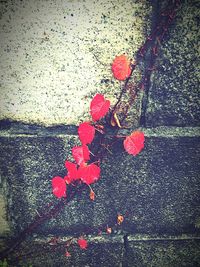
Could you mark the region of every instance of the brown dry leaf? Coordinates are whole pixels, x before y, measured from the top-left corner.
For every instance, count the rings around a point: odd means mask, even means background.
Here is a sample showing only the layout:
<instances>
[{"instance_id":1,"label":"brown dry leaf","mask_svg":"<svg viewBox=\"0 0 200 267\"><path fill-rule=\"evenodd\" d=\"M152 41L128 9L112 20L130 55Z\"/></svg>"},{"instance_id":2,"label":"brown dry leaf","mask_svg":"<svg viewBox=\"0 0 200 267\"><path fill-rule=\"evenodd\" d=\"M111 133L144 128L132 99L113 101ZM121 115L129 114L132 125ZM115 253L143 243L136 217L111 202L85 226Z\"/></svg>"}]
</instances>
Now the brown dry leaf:
<instances>
[{"instance_id":1,"label":"brown dry leaf","mask_svg":"<svg viewBox=\"0 0 200 267\"><path fill-rule=\"evenodd\" d=\"M90 198L93 202L95 199L95 194L93 190L91 188L90 193Z\"/></svg>"},{"instance_id":2,"label":"brown dry leaf","mask_svg":"<svg viewBox=\"0 0 200 267\"><path fill-rule=\"evenodd\" d=\"M119 214L117 218L117 223L118 225L122 224L123 220L124 222L124 217L123 216Z\"/></svg>"}]
</instances>

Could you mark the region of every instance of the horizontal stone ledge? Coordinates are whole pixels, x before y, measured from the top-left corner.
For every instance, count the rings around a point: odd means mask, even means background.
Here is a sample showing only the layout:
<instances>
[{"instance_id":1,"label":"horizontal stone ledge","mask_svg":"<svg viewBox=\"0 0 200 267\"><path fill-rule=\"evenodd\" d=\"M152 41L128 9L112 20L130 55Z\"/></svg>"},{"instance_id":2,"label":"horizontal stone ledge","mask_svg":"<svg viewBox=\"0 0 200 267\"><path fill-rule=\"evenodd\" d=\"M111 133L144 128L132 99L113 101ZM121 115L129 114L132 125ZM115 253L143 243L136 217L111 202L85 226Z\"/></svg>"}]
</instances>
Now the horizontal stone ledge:
<instances>
[{"instance_id":1,"label":"horizontal stone ledge","mask_svg":"<svg viewBox=\"0 0 200 267\"><path fill-rule=\"evenodd\" d=\"M95 243L114 243L123 244L124 242L124 235L120 234L115 235L103 234L99 234L98 236L96 235L87 235L86 239L90 241L88 242ZM46 236L42 235L34 235L33 241L38 244L47 243L51 242L52 238L56 237L53 235ZM77 240L77 237L72 236L74 235L69 235L67 236L57 236L58 243L64 243L71 239ZM190 238L195 239L193 238L198 238L197 235L196 237L190 236ZM200 238L199 236L199 240Z\"/></svg>"},{"instance_id":2,"label":"horizontal stone ledge","mask_svg":"<svg viewBox=\"0 0 200 267\"><path fill-rule=\"evenodd\" d=\"M126 248L126 252L123 263L124 266L129 267L135 266L140 267L148 267L152 266L157 267L163 266L167 267L188 266L195 267L200 265L200 240L192 240L188 239L188 240L179 239L169 240L170 239L165 240L159 239L152 242L152 240L146 241L147 240L135 241L128 241Z\"/></svg>"},{"instance_id":3,"label":"horizontal stone ledge","mask_svg":"<svg viewBox=\"0 0 200 267\"><path fill-rule=\"evenodd\" d=\"M62 210L58 216L49 220L36 229L36 233L58 233L73 234L90 230L91 232L116 223L117 214L121 213L124 217L124 223L114 231L121 231L131 233L156 234L165 234L195 233L200 231L200 217L199 194L200 190L199 173L199 164L200 144L198 136L147 136L144 150L136 157L126 154L120 141L114 146L112 154L108 154L101 166L101 179L92 186L96 194L96 198L93 203L89 198L89 188ZM7 217L12 230L18 233L28 226L41 211L51 202L58 201L52 194L51 183L51 178L57 175L62 176L66 175L64 160L71 157L71 148L77 143L78 137L73 135L59 136L13 136L0 136L0 172L3 191L6 197Z\"/></svg>"},{"instance_id":4,"label":"horizontal stone ledge","mask_svg":"<svg viewBox=\"0 0 200 267\"><path fill-rule=\"evenodd\" d=\"M163 236L131 235L125 240L123 235L112 236L108 235L104 236L87 236L84 238L88 241L88 246L86 250L81 250L77 243L77 238L73 239L71 244L68 248L68 252L72 255L69 257L65 257L66 246L66 242L74 236L57 236L57 241L53 243L54 236L40 237L42 236L35 237L24 242L24 244L11 254L9 254L8 261L11 267L15 266L16 260L22 266L31 264L38 267L43 266L92 266L107 267L129 266L148 267L152 266L156 267L165 266L175 267L180 266L199 266L200 262L200 256L199 252L200 246L200 241L199 237L190 235L188 236Z\"/></svg>"},{"instance_id":5,"label":"horizontal stone ledge","mask_svg":"<svg viewBox=\"0 0 200 267\"><path fill-rule=\"evenodd\" d=\"M63 125L51 127L45 127L37 125L33 125L16 122L7 122L1 123L0 121L0 137L13 137L11 136L27 137L50 136L65 137L69 135L77 135L77 131L78 127L74 125L69 125L67 126ZM150 137L158 136L163 137L170 137L187 136L189 137L200 136L200 127L183 127L163 126L157 127L150 127L146 128L138 127L138 128L145 133L145 136ZM134 129L119 129L119 134L129 134Z\"/></svg>"},{"instance_id":6,"label":"horizontal stone ledge","mask_svg":"<svg viewBox=\"0 0 200 267\"><path fill-rule=\"evenodd\" d=\"M193 240L200 241L200 235L198 235L184 234L175 236L169 235L155 235L135 234L105 234L105 233L97 236L95 235L89 235L85 238L90 241L88 242L95 243L116 243L137 242L147 242L168 241L185 241L189 240L191 241ZM34 234L33 241L36 243L50 243L51 241L55 236L53 235L46 236ZM64 243L71 239L76 239L73 235L70 235L66 236L56 236L58 244L59 243Z\"/></svg>"}]
</instances>

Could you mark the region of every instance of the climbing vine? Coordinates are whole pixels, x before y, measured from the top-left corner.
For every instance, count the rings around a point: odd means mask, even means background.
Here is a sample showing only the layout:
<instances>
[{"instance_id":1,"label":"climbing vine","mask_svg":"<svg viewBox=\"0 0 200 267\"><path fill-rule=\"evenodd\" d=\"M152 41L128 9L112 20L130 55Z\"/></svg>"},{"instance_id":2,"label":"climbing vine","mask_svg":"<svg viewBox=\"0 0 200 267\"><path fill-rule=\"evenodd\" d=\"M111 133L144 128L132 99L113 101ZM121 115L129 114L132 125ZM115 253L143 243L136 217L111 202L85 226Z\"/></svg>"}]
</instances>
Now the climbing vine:
<instances>
[{"instance_id":1,"label":"climbing vine","mask_svg":"<svg viewBox=\"0 0 200 267\"><path fill-rule=\"evenodd\" d=\"M132 60L128 58L126 54L117 55L110 66L114 77L121 82L121 89L115 105L111 106L110 101L101 94L97 93L88 104L91 120L82 122L78 127L78 135L81 145L77 145L72 148L71 152L73 160L65 159L64 163L66 170L66 174L64 177L56 176L52 178L51 182L53 195L60 200L53 203L49 203L40 214L37 215L33 222L16 237L11 240L8 246L0 255L2 259L6 258L8 254L15 250L33 231L36 228L47 220L57 215L62 208L66 207L76 195L89 188L89 198L94 202L96 196L91 184L97 183L100 178L103 159L112 149L113 145L119 138L123 140L123 147L127 153L136 156L143 150L145 139L144 133L138 129L125 136L118 134L120 129L125 127L124 123L132 106L140 91L148 90L151 73L156 70L156 58L159 52L159 48L170 26L174 19L180 4L180 0L172 0L167 3L165 7L161 11L151 32ZM85 236L87 232L75 239L81 249L88 249L88 243ZM66 257L70 257L69 248L75 238L70 238L65 245L65 253ZM116 224L121 225L126 217L122 214L116 214ZM138 81L131 79L137 69L140 69L141 77ZM113 226L107 225L105 229L100 229L100 234L103 230L104 232L111 235ZM122 109L122 99L124 95L128 96L127 101ZM50 241L57 245L57 238Z\"/></svg>"}]
</instances>

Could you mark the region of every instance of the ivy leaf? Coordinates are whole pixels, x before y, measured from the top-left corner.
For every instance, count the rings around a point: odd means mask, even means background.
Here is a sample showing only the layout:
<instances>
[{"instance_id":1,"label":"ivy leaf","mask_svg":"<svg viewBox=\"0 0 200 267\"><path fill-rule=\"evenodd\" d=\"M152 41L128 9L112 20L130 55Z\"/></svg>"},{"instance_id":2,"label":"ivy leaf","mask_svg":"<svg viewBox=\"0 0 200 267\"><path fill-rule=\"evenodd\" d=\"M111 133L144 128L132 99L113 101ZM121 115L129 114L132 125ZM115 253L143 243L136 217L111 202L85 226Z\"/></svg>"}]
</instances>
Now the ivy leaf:
<instances>
[{"instance_id":1,"label":"ivy leaf","mask_svg":"<svg viewBox=\"0 0 200 267\"><path fill-rule=\"evenodd\" d=\"M128 60L127 56L123 54L124 55L116 56L112 64L112 71L115 78L119 80L124 80L129 77L131 73L130 60Z\"/></svg>"},{"instance_id":2,"label":"ivy leaf","mask_svg":"<svg viewBox=\"0 0 200 267\"><path fill-rule=\"evenodd\" d=\"M89 185L95 182L99 179L100 175L100 167L99 167L93 163L92 164L80 167L78 170L80 179L85 183L88 185Z\"/></svg>"},{"instance_id":3,"label":"ivy leaf","mask_svg":"<svg viewBox=\"0 0 200 267\"><path fill-rule=\"evenodd\" d=\"M66 250L65 255L67 257L71 257L71 256L70 252Z\"/></svg>"},{"instance_id":4,"label":"ivy leaf","mask_svg":"<svg viewBox=\"0 0 200 267\"><path fill-rule=\"evenodd\" d=\"M73 181L78 179L78 175L77 166L76 164L66 160L65 162L65 166L68 172L67 176L64 177L65 182L68 184L69 184Z\"/></svg>"},{"instance_id":5,"label":"ivy leaf","mask_svg":"<svg viewBox=\"0 0 200 267\"><path fill-rule=\"evenodd\" d=\"M124 141L124 147L126 151L130 154L134 155L135 157L144 147L144 142L145 140L144 133L139 131L134 131L129 137L128 135Z\"/></svg>"},{"instance_id":6,"label":"ivy leaf","mask_svg":"<svg viewBox=\"0 0 200 267\"><path fill-rule=\"evenodd\" d=\"M77 242L78 242L78 246L79 245L81 249L87 249L88 245L87 239L86 241L84 238L79 238Z\"/></svg>"},{"instance_id":7,"label":"ivy leaf","mask_svg":"<svg viewBox=\"0 0 200 267\"><path fill-rule=\"evenodd\" d=\"M90 153L88 147L85 145L81 146L76 146L72 148L72 155L74 159L78 165L82 165L87 161L90 159Z\"/></svg>"},{"instance_id":8,"label":"ivy leaf","mask_svg":"<svg viewBox=\"0 0 200 267\"><path fill-rule=\"evenodd\" d=\"M52 187L53 193L57 198L66 197L66 183L64 179L61 177L57 176L53 178L52 181Z\"/></svg>"},{"instance_id":9,"label":"ivy leaf","mask_svg":"<svg viewBox=\"0 0 200 267\"><path fill-rule=\"evenodd\" d=\"M110 106L110 102L109 100L105 100L104 96L100 94L96 94L92 100L90 104L90 113L92 117L93 121L96 121L100 119L105 116L108 111Z\"/></svg>"},{"instance_id":10,"label":"ivy leaf","mask_svg":"<svg viewBox=\"0 0 200 267\"><path fill-rule=\"evenodd\" d=\"M82 144L91 144L92 140L93 141L95 134L95 128L87 122L84 122L80 124L78 130L79 138Z\"/></svg>"}]
</instances>

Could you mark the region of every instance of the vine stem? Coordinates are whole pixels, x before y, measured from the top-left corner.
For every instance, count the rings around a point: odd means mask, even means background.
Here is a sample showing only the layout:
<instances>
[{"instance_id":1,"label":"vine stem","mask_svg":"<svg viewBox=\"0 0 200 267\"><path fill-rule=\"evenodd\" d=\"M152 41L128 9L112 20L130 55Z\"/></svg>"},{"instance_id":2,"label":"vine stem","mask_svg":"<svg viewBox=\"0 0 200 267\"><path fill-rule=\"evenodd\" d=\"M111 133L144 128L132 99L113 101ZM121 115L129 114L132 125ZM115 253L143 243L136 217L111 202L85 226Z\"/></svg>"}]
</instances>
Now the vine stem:
<instances>
[{"instance_id":1,"label":"vine stem","mask_svg":"<svg viewBox=\"0 0 200 267\"><path fill-rule=\"evenodd\" d=\"M146 40L142 46L139 49L137 53L137 58L134 64L131 65L131 71L130 76L126 79L123 87L122 88L118 98L112 110L111 114L110 119L112 119L121 100L123 96L127 91L128 86L131 78L136 67L139 63L141 58L143 58L147 53L150 49L150 64L144 71L144 73L141 79L138 83L134 85L135 90L133 91L133 95L130 95L130 99L124 115L120 122L120 126L122 122L123 123L127 116L129 110L137 96L140 89L146 87L149 82L150 74L156 69L154 65L155 65L155 61L158 54L158 47L163 39L170 25L174 19L176 15L178 9L181 3L179 0L170 1L167 5L166 12L164 7L162 10L157 23L155 26L155 28L149 36L147 36ZM171 6L168 8L169 4ZM131 93L131 89L130 90Z\"/></svg>"},{"instance_id":2,"label":"vine stem","mask_svg":"<svg viewBox=\"0 0 200 267\"><path fill-rule=\"evenodd\" d=\"M139 63L139 58L144 57L145 53L147 53L150 45L156 41L156 44L151 50L152 65L151 65L146 69L142 78L143 82L139 82L133 95L130 99L128 109L127 107L126 113L123 119L124 120L128 114L128 110L139 92L139 88L143 88L143 85L146 85L146 82L150 76L150 73L155 69L154 67L155 59L157 55L158 46L163 39L170 25L175 17L177 10L181 2L178 0L174 0L176 1L171 1L172 7L165 12L163 11L153 32L147 38L145 42L138 51L137 55L137 59L135 63L131 65L131 73L129 77L125 81L124 85L121 89L119 96L112 110L110 119L115 112L123 96L126 92L128 87L129 82L136 67ZM47 210L43 213L38 213L33 222L26 228L16 237L11 240L10 246L0 253L0 259L3 259L16 248L24 241L28 234L30 234L40 225L49 219L58 215L62 208L64 208L76 195L80 193L86 188L83 183L82 186L78 188L74 188L74 190L70 191L70 195L66 198L61 200L57 203L49 203ZM104 147L102 152L102 147L100 143L99 146L100 149L99 154L97 151L98 160L105 155L106 148ZM116 132L116 135L112 136L112 140L117 137L120 138L124 138L124 136L117 135L119 128ZM102 136L99 141L105 141L105 135ZM167 19L165 18L164 22L162 21L161 17L167 17Z\"/></svg>"},{"instance_id":3,"label":"vine stem","mask_svg":"<svg viewBox=\"0 0 200 267\"><path fill-rule=\"evenodd\" d=\"M67 198L63 198L57 203L56 204L52 203L49 204L50 208L45 212L42 214L37 214L37 215L33 221L33 222L28 225L18 236L12 239L11 242L10 246L4 250L0 253L0 259L2 260L7 257L9 253L10 253L22 243L25 239L27 235L33 233L34 230L40 225L49 219L54 217L58 215L62 208L68 204L73 199L74 199L76 195L81 193L86 187L83 183L82 186L78 188L73 188L76 189L70 192L71 193Z\"/></svg>"}]
</instances>

